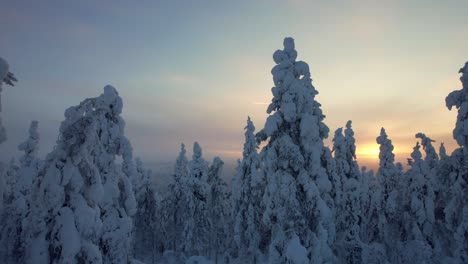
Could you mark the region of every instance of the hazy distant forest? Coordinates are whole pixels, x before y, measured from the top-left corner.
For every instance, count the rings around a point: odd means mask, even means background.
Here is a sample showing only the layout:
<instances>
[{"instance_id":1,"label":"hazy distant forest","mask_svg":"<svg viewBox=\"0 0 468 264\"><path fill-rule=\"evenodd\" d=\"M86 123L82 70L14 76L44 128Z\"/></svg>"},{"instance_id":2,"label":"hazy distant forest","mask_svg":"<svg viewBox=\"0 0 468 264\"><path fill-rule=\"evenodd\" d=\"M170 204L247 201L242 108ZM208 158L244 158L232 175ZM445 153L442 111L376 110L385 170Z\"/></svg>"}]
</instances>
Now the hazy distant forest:
<instances>
[{"instance_id":1,"label":"hazy distant forest","mask_svg":"<svg viewBox=\"0 0 468 264\"><path fill-rule=\"evenodd\" d=\"M125 134L125 122L121 116L124 104L116 88L107 85L98 97L90 97L65 110L56 144L45 157L39 157L40 127L39 121L31 121L28 138L17 145L23 156L0 164L0 263L110 263L199 263L261 263L284 264L329 263L468 263L468 62L459 70L462 89L452 91L445 99L448 110L458 111L452 135L460 147L448 154L443 144L435 146L433 140L422 131L415 135L416 144L407 160L408 170L395 161L391 136L382 128L376 140L380 147L378 168L375 172L359 166L356 160L356 144L351 120L335 131L329 131L320 103L314 98L318 93L312 82L308 64L298 59L293 38L284 38L283 49L273 52L271 102L266 110L268 117L265 125L255 124L247 117L243 132L245 136L244 148L233 179L229 183L221 176L224 162L217 156L210 162L204 159L201 144L193 142L193 156L187 158L186 145L181 144L169 186L154 185L155 172L148 169L139 158L134 157L131 141ZM0 58L0 89L21 89L21 80L17 80L8 63ZM7 141L8 123L3 124L0 115L0 143ZM324 139L333 138L331 148L324 146Z\"/></svg>"}]
</instances>

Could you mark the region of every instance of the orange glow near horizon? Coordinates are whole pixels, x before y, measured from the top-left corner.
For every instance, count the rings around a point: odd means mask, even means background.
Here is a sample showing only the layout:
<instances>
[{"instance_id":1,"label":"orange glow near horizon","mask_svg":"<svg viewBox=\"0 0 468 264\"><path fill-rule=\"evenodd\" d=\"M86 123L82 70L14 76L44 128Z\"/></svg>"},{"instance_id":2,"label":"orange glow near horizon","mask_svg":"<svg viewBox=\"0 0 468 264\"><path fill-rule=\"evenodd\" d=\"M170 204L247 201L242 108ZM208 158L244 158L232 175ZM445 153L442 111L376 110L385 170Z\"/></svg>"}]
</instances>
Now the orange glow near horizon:
<instances>
[{"instance_id":1,"label":"orange glow near horizon","mask_svg":"<svg viewBox=\"0 0 468 264\"><path fill-rule=\"evenodd\" d=\"M364 144L360 145L357 145L356 150L356 155L358 158L373 159L378 159L379 151L379 145L377 144Z\"/></svg>"}]
</instances>

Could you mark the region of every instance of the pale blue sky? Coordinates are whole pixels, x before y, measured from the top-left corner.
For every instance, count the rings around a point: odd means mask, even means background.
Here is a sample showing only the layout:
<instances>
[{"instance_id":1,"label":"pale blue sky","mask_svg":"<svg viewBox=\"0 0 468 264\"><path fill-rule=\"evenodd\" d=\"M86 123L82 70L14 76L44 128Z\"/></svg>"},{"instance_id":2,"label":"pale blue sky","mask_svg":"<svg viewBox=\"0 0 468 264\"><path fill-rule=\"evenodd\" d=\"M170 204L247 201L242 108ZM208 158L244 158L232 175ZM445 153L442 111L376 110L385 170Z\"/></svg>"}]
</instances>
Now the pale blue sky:
<instances>
[{"instance_id":1,"label":"pale blue sky","mask_svg":"<svg viewBox=\"0 0 468 264\"><path fill-rule=\"evenodd\" d=\"M468 58L468 1L296 1L0 1L0 55L8 60L20 81L16 87L5 89L3 96L3 115L10 141L1 146L0 158L5 159L15 152L15 146L26 137L29 120L38 119L43 140L41 146L43 155L51 151L64 110L86 98L99 95L106 84L115 85L124 100L124 117L127 123L127 133L133 144L136 154L148 161L170 161L176 158L180 141L190 145L195 139L199 141L208 157L219 155L227 160L239 157L242 150L243 129L247 115L251 115L258 129L264 125L267 104L271 99L271 69L274 65L270 55L281 46L285 35L295 38L300 59L309 63L316 88L321 92L317 98L327 116L326 122L332 131L352 118L363 163L365 156L376 152L375 138L383 125L395 144L398 159L404 161L415 143L414 134L420 131L439 141L445 141L449 148L455 147L451 135L457 113L446 110L443 99L452 90L460 88L457 72Z\"/></svg>"}]
</instances>

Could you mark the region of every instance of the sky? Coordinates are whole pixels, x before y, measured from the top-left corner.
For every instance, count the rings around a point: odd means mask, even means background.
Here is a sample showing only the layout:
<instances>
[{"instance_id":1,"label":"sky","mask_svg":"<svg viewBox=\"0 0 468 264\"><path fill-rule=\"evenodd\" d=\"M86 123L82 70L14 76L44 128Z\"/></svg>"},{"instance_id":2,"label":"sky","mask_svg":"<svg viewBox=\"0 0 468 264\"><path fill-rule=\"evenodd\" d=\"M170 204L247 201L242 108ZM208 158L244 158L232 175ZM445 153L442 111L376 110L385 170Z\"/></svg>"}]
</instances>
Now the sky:
<instances>
[{"instance_id":1,"label":"sky","mask_svg":"<svg viewBox=\"0 0 468 264\"><path fill-rule=\"evenodd\" d=\"M315 88L320 92L316 99L321 104L332 136L335 129L345 126L347 120L352 120L357 143L357 153L359 164L373 168L377 165L378 147L375 140L383 126L394 143L397 160L404 164L416 142L415 133L422 132L435 140L436 147L443 141L450 152L457 146L451 135L456 119L456 111L445 108L445 97L450 91L462 88L457 72L468 59L468 1L300 1L46 1L18 1L0 1L0 56L6 59L19 81L15 87L7 87L2 94L2 114L9 138L0 148L0 160L19 154L15 147L26 138L30 120L38 120L41 134L41 156L49 153L54 146L65 109L89 97L98 96L107 83L115 86L124 100L123 116L126 121L126 133L132 143L135 155L148 162L169 162L176 159L181 141L190 147L194 141L199 141L208 160L217 155L227 161L233 161L241 156L243 141L243 128L249 115L259 131L263 127L267 116L266 109L271 99L273 52L282 48L283 37L294 37L299 60L309 63ZM331 145L331 139L327 139L325 145Z\"/></svg>"}]
</instances>

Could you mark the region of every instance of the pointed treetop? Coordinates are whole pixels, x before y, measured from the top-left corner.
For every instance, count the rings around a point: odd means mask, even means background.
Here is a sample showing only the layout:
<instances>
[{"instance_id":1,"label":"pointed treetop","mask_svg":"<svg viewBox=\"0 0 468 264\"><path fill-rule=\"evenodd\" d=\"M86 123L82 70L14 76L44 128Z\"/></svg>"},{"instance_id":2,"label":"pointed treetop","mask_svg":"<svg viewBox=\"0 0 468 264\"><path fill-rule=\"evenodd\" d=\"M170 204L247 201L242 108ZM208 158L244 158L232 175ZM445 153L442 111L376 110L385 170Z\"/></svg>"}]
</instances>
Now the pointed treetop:
<instances>
[{"instance_id":1,"label":"pointed treetop","mask_svg":"<svg viewBox=\"0 0 468 264\"><path fill-rule=\"evenodd\" d=\"M295 49L294 39L291 37L286 37L284 40L283 44L284 46L285 51L290 51Z\"/></svg>"},{"instance_id":2,"label":"pointed treetop","mask_svg":"<svg viewBox=\"0 0 468 264\"><path fill-rule=\"evenodd\" d=\"M354 132L352 128L352 122L350 119L346 124L345 135L346 138L350 138L354 137Z\"/></svg>"},{"instance_id":3,"label":"pointed treetop","mask_svg":"<svg viewBox=\"0 0 468 264\"><path fill-rule=\"evenodd\" d=\"M293 62L296 60L297 56L297 52L295 49L294 39L290 37L286 37L283 42L284 50L279 50L275 51L273 55L273 59L275 63L279 64L287 62Z\"/></svg>"},{"instance_id":4,"label":"pointed treetop","mask_svg":"<svg viewBox=\"0 0 468 264\"><path fill-rule=\"evenodd\" d=\"M188 171L187 167L188 161L186 155L186 151L185 144L183 143L181 143L181 147L180 152L176 160L176 162L174 172L175 172L174 175L176 181L178 181L182 178L184 178L188 175Z\"/></svg>"},{"instance_id":5,"label":"pointed treetop","mask_svg":"<svg viewBox=\"0 0 468 264\"><path fill-rule=\"evenodd\" d=\"M384 128L382 127L380 132L380 136L376 139L378 144L382 144L389 139L388 138L388 137Z\"/></svg>"},{"instance_id":6,"label":"pointed treetop","mask_svg":"<svg viewBox=\"0 0 468 264\"><path fill-rule=\"evenodd\" d=\"M424 159L428 162L428 166L431 168L435 167L439 158L434 147L432 146L432 142L436 142L435 141L428 137L423 133L418 133L414 136L421 139L421 143L426 154L426 158Z\"/></svg>"},{"instance_id":7,"label":"pointed treetop","mask_svg":"<svg viewBox=\"0 0 468 264\"><path fill-rule=\"evenodd\" d=\"M250 118L251 117L248 117L246 126L245 127L244 137L245 139L243 147L243 159L242 157L243 162L245 162L250 163L246 160L256 159L258 146L257 141L255 137L255 127L253 123Z\"/></svg>"},{"instance_id":8,"label":"pointed treetop","mask_svg":"<svg viewBox=\"0 0 468 264\"><path fill-rule=\"evenodd\" d=\"M442 142L439 149L439 154L441 158L446 158L447 156L446 148L445 147L443 142Z\"/></svg>"},{"instance_id":9,"label":"pointed treetop","mask_svg":"<svg viewBox=\"0 0 468 264\"><path fill-rule=\"evenodd\" d=\"M251 120L250 116L248 116L247 123L246 127L244 129L248 131L252 131L252 133L255 129L255 127L252 121Z\"/></svg>"},{"instance_id":10,"label":"pointed treetop","mask_svg":"<svg viewBox=\"0 0 468 264\"><path fill-rule=\"evenodd\" d=\"M356 159L356 148L355 143L354 132L352 128L352 122L350 119L346 124L346 128L344 132L345 138L345 140L347 144L347 148L349 152L350 157L348 157L349 159L353 158Z\"/></svg>"},{"instance_id":11,"label":"pointed treetop","mask_svg":"<svg viewBox=\"0 0 468 264\"><path fill-rule=\"evenodd\" d=\"M335 130L334 136L332 140L334 142L333 146L333 150L331 151L337 151L335 150L339 147L341 147L345 140L343 135L342 128L339 128Z\"/></svg>"},{"instance_id":12,"label":"pointed treetop","mask_svg":"<svg viewBox=\"0 0 468 264\"><path fill-rule=\"evenodd\" d=\"M193 154L192 158L195 159L201 158L202 156L202 150L198 142L194 142L193 149Z\"/></svg>"},{"instance_id":13,"label":"pointed treetop","mask_svg":"<svg viewBox=\"0 0 468 264\"><path fill-rule=\"evenodd\" d=\"M413 153L412 151L411 156L415 162L416 161L417 161L422 159L422 155L420 151L420 146L419 142L417 142L415 147L413 147Z\"/></svg>"},{"instance_id":14,"label":"pointed treetop","mask_svg":"<svg viewBox=\"0 0 468 264\"><path fill-rule=\"evenodd\" d=\"M339 127L341 128L336 129L335 132L335 137L343 136L343 131L342 133L343 128Z\"/></svg>"},{"instance_id":15,"label":"pointed treetop","mask_svg":"<svg viewBox=\"0 0 468 264\"><path fill-rule=\"evenodd\" d=\"M179 157L180 156L185 156L186 152L185 144L183 143L181 143L181 148Z\"/></svg>"},{"instance_id":16,"label":"pointed treetop","mask_svg":"<svg viewBox=\"0 0 468 264\"><path fill-rule=\"evenodd\" d=\"M114 87L110 85L106 85L104 88L104 93L98 98L98 102L100 102L103 106L108 107L111 111L111 112L115 114L119 114L122 112L123 104L122 100L117 91Z\"/></svg>"},{"instance_id":17,"label":"pointed treetop","mask_svg":"<svg viewBox=\"0 0 468 264\"><path fill-rule=\"evenodd\" d=\"M217 157L214 157L212 164L213 167L219 167L223 166L224 162L222 161L220 157L216 156Z\"/></svg>"},{"instance_id":18,"label":"pointed treetop","mask_svg":"<svg viewBox=\"0 0 468 264\"><path fill-rule=\"evenodd\" d=\"M393 153L394 147L392 144L392 142L388 137L384 128L382 126L380 134L376 139L377 142L380 146L379 158L380 162L379 161L380 166L379 171L382 169L387 168L393 168L394 166L395 155Z\"/></svg>"}]
</instances>

